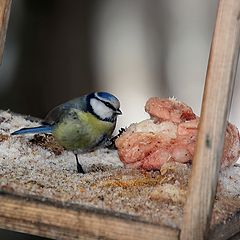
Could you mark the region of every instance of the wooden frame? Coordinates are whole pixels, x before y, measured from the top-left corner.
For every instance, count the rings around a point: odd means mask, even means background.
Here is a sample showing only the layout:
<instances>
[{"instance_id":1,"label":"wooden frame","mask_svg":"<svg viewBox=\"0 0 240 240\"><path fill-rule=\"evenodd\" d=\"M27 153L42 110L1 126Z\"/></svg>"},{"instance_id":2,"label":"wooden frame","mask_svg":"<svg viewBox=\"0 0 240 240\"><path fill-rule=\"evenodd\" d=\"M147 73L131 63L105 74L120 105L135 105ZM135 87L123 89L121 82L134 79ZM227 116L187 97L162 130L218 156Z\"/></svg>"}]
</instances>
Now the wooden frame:
<instances>
[{"instance_id":1,"label":"wooden frame","mask_svg":"<svg viewBox=\"0 0 240 240\"><path fill-rule=\"evenodd\" d=\"M0 206L0 227L6 229L18 231L55 239L97 239L101 238L106 239L123 239L121 240L148 239L178 240L180 235L180 230L168 227L151 224L136 219L128 215L110 212L99 209L92 208L71 204L66 206L60 202L54 202L48 199L43 200L35 198L31 196L21 196L2 192L0 195L1 208ZM227 239L240 231L240 212L232 218L228 220L226 224L222 225L216 225L209 233L209 239L216 240L222 240Z\"/></svg>"},{"instance_id":2,"label":"wooden frame","mask_svg":"<svg viewBox=\"0 0 240 240\"><path fill-rule=\"evenodd\" d=\"M0 0L0 63L2 62L4 47L4 46L6 35L8 23L10 12L11 4L12 0Z\"/></svg>"},{"instance_id":3,"label":"wooden frame","mask_svg":"<svg viewBox=\"0 0 240 240\"><path fill-rule=\"evenodd\" d=\"M193 163L192 175L189 188L189 194L185 209L185 213L181 235L181 240L200 239L207 238L209 222L211 218L211 214L215 195L221 158L223 150L224 138L228 114L230 110L239 52L240 42L240 1L236 0L220 0L218 10L215 28L209 60L207 73L204 92L200 122L200 127L198 135L198 141Z\"/></svg>"},{"instance_id":4,"label":"wooden frame","mask_svg":"<svg viewBox=\"0 0 240 240\"><path fill-rule=\"evenodd\" d=\"M94 239L98 238L115 239L187 239L226 239L240 231L240 218L239 213L224 226L217 226L209 232L208 226L212 211L213 201L215 194L219 168L219 162L223 148L223 136L226 126L227 116L230 108L240 43L240 0L220 0L208 67L201 114L200 129L189 190L189 194L185 208L185 212L181 231L167 227L141 222L120 214L114 214L95 209L77 208L73 205L69 206L65 206L59 203L54 203L49 200L44 201L36 199L31 196L19 196L1 191L0 196L1 205L0 208L0 227L7 229L19 231L47 237L62 239ZM2 55L11 0L0 0L0 13L2 21L0 21L0 57Z\"/></svg>"}]
</instances>

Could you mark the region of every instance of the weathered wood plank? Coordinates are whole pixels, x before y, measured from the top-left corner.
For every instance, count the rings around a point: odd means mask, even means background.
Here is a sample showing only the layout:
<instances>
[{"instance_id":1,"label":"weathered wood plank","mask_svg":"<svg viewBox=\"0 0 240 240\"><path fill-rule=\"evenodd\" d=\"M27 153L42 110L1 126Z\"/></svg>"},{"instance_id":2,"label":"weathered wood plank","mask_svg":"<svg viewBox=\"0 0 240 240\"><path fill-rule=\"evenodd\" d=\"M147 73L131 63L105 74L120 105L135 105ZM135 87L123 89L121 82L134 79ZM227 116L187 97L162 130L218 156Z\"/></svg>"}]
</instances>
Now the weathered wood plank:
<instances>
[{"instance_id":1,"label":"weathered wood plank","mask_svg":"<svg viewBox=\"0 0 240 240\"><path fill-rule=\"evenodd\" d=\"M239 212L231 218L227 223L228 224L221 224L214 226L214 227L209 233L207 237L209 238L207 239L225 240L230 238L232 239L231 237L238 233L240 234L240 212ZM240 239L239 237L238 239Z\"/></svg>"},{"instance_id":2,"label":"weathered wood plank","mask_svg":"<svg viewBox=\"0 0 240 240\"><path fill-rule=\"evenodd\" d=\"M125 240L130 239L160 239L173 240L178 239L179 231L168 227L162 227L158 225L149 224L144 222L139 222L133 219L114 215L104 214L99 212L83 209L80 210L66 207L62 207L33 200L27 200L23 198L9 195L0 195L0 227L6 229L18 231L56 239L121 239Z\"/></svg>"},{"instance_id":3,"label":"weathered wood plank","mask_svg":"<svg viewBox=\"0 0 240 240\"><path fill-rule=\"evenodd\" d=\"M10 12L10 9L12 0L0 0L0 64L1 64L3 56L4 47L4 43L5 43L7 29Z\"/></svg>"},{"instance_id":4,"label":"weathered wood plank","mask_svg":"<svg viewBox=\"0 0 240 240\"><path fill-rule=\"evenodd\" d=\"M172 228L144 222L123 214L112 213L108 211L104 211L100 209L87 208L82 206L71 204L67 206L63 204L54 202L47 200L43 201L29 197L25 197L9 194L1 194L0 199L1 203L0 208L0 228L22 232L55 239L97 239L101 238L106 239L158 239L175 240L179 239L179 230ZM237 233L240 229L240 213L237 213L224 224L220 224L212 227L208 237L213 240L225 240Z\"/></svg>"},{"instance_id":5,"label":"weathered wood plank","mask_svg":"<svg viewBox=\"0 0 240 240\"><path fill-rule=\"evenodd\" d=\"M227 240L239 240L240 238L240 231L239 233L235 235L229 239Z\"/></svg>"},{"instance_id":6,"label":"weathered wood plank","mask_svg":"<svg viewBox=\"0 0 240 240\"><path fill-rule=\"evenodd\" d=\"M203 99L200 126L197 147L193 163L193 169L189 189L189 195L186 203L184 220L182 225L181 240L188 240L193 239L198 240L207 238L207 234L215 195L219 169L219 164L223 148L224 134L226 127L226 123L227 117L230 107L239 51L240 41L240 0L220 0L219 5L215 29L212 44L207 73Z\"/></svg>"}]
</instances>

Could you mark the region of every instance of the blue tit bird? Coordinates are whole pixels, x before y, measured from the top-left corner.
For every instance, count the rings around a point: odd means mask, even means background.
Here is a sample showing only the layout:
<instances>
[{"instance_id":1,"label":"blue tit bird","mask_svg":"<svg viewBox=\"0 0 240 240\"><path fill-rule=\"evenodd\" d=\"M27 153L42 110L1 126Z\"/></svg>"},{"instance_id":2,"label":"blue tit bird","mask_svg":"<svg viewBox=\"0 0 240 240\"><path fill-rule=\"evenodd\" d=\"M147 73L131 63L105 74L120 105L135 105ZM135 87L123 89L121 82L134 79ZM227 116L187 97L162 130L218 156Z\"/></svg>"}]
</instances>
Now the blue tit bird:
<instances>
[{"instance_id":1,"label":"blue tit bird","mask_svg":"<svg viewBox=\"0 0 240 240\"><path fill-rule=\"evenodd\" d=\"M41 126L30 128L23 128L12 133L12 135L46 133L51 133L57 142L66 149L73 151L76 157L77 165L77 171L80 173L84 173L83 169L80 163L79 163L77 154L87 152L93 150L99 146L103 145L106 141L110 139L115 128L118 115L122 114L119 100L111 94L107 92L94 92L75 99L71 100L56 107L48 113L44 121Z\"/></svg>"}]
</instances>

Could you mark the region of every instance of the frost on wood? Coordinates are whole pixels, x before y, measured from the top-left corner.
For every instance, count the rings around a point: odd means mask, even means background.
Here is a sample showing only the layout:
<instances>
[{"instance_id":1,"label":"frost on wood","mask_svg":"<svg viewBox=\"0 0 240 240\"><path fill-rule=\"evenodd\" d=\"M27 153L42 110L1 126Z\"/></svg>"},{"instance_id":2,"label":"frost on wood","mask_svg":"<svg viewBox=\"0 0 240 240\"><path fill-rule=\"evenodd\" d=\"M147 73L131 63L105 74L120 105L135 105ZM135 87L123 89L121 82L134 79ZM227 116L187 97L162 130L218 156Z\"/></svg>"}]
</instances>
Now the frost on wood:
<instances>
[{"instance_id":1,"label":"frost on wood","mask_svg":"<svg viewBox=\"0 0 240 240\"><path fill-rule=\"evenodd\" d=\"M49 199L53 201L57 201L67 205L72 203L88 207L92 207L130 215L144 221L179 228L181 223L183 211L183 207L186 197L188 180L191 170L191 164L171 163L167 163L162 166L160 171L152 171L148 172L125 168L119 159L116 150L101 149L85 154L79 155L79 160L87 174L77 174L74 154L66 151L56 144L50 135L34 135L10 136L10 133L22 127L30 127L40 125L37 120L32 121L28 118L13 114L3 110L0 114L0 190L10 192L24 196L41 199ZM221 173L218 188L212 222L214 224L223 223L230 217L240 210L240 165L235 165Z\"/></svg>"}]
</instances>

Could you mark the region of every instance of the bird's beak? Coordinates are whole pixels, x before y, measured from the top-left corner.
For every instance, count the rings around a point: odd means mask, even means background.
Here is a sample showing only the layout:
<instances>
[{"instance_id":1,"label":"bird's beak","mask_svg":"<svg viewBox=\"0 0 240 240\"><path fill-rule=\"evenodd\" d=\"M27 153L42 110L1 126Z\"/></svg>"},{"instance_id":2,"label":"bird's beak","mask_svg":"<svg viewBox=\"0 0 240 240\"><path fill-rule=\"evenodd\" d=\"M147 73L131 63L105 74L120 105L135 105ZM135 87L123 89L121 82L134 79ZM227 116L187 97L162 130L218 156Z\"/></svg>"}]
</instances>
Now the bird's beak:
<instances>
[{"instance_id":1,"label":"bird's beak","mask_svg":"<svg viewBox=\"0 0 240 240\"><path fill-rule=\"evenodd\" d=\"M117 109L116 112L117 115L122 115L122 113L120 109Z\"/></svg>"}]
</instances>

